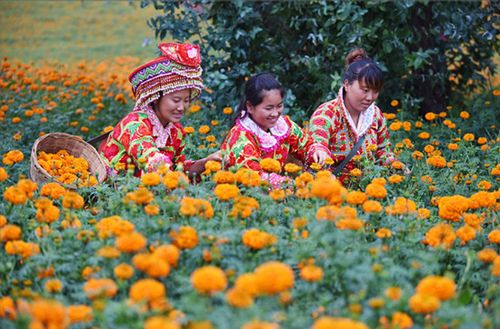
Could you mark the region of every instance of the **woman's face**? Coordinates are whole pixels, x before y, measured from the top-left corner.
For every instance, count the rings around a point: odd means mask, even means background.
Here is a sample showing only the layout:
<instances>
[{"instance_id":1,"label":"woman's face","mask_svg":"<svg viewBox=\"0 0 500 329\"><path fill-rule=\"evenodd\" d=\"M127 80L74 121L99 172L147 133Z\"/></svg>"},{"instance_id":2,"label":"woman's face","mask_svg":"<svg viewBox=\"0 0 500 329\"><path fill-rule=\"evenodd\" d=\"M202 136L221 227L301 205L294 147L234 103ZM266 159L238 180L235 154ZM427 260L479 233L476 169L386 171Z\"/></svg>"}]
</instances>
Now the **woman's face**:
<instances>
[{"instance_id":1,"label":"woman's face","mask_svg":"<svg viewBox=\"0 0 500 329\"><path fill-rule=\"evenodd\" d=\"M344 81L345 99L346 106L349 111L364 112L378 97L379 93L380 92L370 88L366 85L364 81L357 80L350 84L346 81Z\"/></svg>"},{"instance_id":2,"label":"woman's face","mask_svg":"<svg viewBox=\"0 0 500 329\"><path fill-rule=\"evenodd\" d=\"M166 125L171 122L175 123L180 121L188 107L190 102L190 89L185 89L164 95L158 100L157 105L157 115L163 125Z\"/></svg>"},{"instance_id":3,"label":"woman's face","mask_svg":"<svg viewBox=\"0 0 500 329\"><path fill-rule=\"evenodd\" d=\"M267 131L276 125L277 121L282 114L284 108L283 103L283 99L280 90L276 89L271 90L264 90L262 100L260 104L254 106L249 102L247 102L247 110L254 122L258 124L263 130Z\"/></svg>"}]
</instances>

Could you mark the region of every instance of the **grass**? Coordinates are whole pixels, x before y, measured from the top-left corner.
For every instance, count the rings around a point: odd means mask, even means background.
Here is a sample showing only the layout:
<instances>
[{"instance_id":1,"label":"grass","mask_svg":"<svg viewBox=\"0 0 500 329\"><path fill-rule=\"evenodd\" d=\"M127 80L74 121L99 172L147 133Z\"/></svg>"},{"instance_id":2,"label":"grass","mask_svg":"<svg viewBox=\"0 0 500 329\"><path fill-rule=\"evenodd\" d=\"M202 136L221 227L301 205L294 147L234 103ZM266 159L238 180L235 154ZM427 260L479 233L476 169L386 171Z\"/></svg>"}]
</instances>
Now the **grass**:
<instances>
[{"instance_id":1,"label":"grass","mask_svg":"<svg viewBox=\"0 0 500 329\"><path fill-rule=\"evenodd\" d=\"M91 1L83 0L79 1L25 0L20 1L2 0L0 4L0 19L2 27L0 31L0 56L11 58L25 62L35 62L49 60L70 63L81 61L98 61L120 56L131 56L146 60L156 56L156 42L153 31L147 25L147 19L162 13L154 10L153 5L141 9L138 1Z\"/></svg>"}]
</instances>

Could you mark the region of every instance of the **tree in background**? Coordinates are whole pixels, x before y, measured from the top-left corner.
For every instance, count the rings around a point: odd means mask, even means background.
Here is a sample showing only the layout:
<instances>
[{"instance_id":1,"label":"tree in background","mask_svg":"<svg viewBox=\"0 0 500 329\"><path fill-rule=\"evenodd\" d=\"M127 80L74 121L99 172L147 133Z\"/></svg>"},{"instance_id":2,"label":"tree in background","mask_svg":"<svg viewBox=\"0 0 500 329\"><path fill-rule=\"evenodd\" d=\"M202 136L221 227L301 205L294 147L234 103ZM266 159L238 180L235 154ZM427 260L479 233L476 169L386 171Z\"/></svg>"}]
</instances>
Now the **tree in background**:
<instances>
[{"instance_id":1,"label":"tree in background","mask_svg":"<svg viewBox=\"0 0 500 329\"><path fill-rule=\"evenodd\" d=\"M386 73L386 83L379 101L382 108L388 110L391 99L398 99L408 108L419 109L420 113L443 111L450 101L451 90L466 94L479 87L491 87L485 72L491 76L496 68L491 58L498 49L498 21L499 3L432 1L328 1L324 0L294 1L245 1L241 0L223 1L195 0L178 1L160 0L143 0L141 6L153 5L164 14L150 19L148 23L160 40L168 37L177 40L199 43L203 52L204 78L212 93L205 93L205 104L219 108L237 104L245 79L258 72L267 71L274 73L288 90L286 99L292 117L297 121L307 120L314 109L320 104L335 96L342 82L345 55L354 47L363 47Z\"/></svg>"}]
</instances>

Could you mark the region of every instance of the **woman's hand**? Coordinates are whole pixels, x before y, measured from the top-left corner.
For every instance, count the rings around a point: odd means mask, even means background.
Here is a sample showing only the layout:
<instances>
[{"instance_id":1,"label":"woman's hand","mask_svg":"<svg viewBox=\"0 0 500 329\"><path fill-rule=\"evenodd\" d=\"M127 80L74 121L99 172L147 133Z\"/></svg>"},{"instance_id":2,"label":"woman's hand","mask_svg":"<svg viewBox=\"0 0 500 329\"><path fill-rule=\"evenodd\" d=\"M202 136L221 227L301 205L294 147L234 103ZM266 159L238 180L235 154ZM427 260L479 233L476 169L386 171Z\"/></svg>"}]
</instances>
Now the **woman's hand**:
<instances>
[{"instance_id":1,"label":"woman's hand","mask_svg":"<svg viewBox=\"0 0 500 329\"><path fill-rule=\"evenodd\" d=\"M221 162L222 160L222 154L220 150L211 154L202 160L205 160L205 163L209 161L214 161Z\"/></svg>"},{"instance_id":2,"label":"woman's hand","mask_svg":"<svg viewBox=\"0 0 500 329\"><path fill-rule=\"evenodd\" d=\"M196 161L192 164L189 171L197 174L201 174L205 169L205 166L206 162L210 161L214 161L221 162L222 160L221 151L219 150L202 159L200 159Z\"/></svg>"},{"instance_id":3,"label":"woman's hand","mask_svg":"<svg viewBox=\"0 0 500 329\"><path fill-rule=\"evenodd\" d=\"M313 160L315 163L319 163L320 165L324 165L326 159L330 158L330 157L327 152L320 150L316 150L313 154L312 156Z\"/></svg>"}]
</instances>

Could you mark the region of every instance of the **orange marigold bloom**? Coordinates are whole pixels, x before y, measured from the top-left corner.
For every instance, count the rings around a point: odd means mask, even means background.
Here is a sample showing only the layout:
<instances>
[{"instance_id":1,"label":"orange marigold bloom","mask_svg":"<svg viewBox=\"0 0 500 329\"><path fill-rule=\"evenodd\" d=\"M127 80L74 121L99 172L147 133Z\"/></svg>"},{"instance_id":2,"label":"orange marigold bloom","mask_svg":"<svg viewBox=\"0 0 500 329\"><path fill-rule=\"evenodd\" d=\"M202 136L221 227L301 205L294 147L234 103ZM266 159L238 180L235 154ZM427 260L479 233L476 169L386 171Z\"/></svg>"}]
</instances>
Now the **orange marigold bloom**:
<instances>
[{"instance_id":1,"label":"orange marigold bloom","mask_svg":"<svg viewBox=\"0 0 500 329\"><path fill-rule=\"evenodd\" d=\"M447 163L446 164L446 159L441 156L435 155L430 157L427 160L427 164L434 167L438 168L442 168L446 167Z\"/></svg>"},{"instance_id":2,"label":"orange marigold bloom","mask_svg":"<svg viewBox=\"0 0 500 329\"><path fill-rule=\"evenodd\" d=\"M118 288L116 284L113 280L106 278L95 279L91 278L85 284L83 288L85 293L89 299L94 299L98 297L108 297L110 298L116 295Z\"/></svg>"},{"instance_id":3,"label":"orange marigold bloom","mask_svg":"<svg viewBox=\"0 0 500 329\"><path fill-rule=\"evenodd\" d=\"M242 329L279 329L279 325L275 323L261 321L255 320L244 324L241 328Z\"/></svg>"},{"instance_id":4,"label":"orange marigold bloom","mask_svg":"<svg viewBox=\"0 0 500 329\"><path fill-rule=\"evenodd\" d=\"M321 281L323 277L324 273L322 268L312 264L310 264L301 268L300 275L300 276L304 281L313 282Z\"/></svg>"},{"instance_id":5,"label":"orange marigold bloom","mask_svg":"<svg viewBox=\"0 0 500 329\"><path fill-rule=\"evenodd\" d=\"M371 197L381 199L386 197L387 193L387 191L383 185L375 183L370 183L372 184L368 184L365 190L366 194Z\"/></svg>"},{"instance_id":6,"label":"orange marigold bloom","mask_svg":"<svg viewBox=\"0 0 500 329\"><path fill-rule=\"evenodd\" d=\"M257 250L264 248L275 243L277 239L275 236L266 232L254 228L247 230L243 233L242 240L243 244L248 247L252 249Z\"/></svg>"},{"instance_id":7,"label":"orange marigold bloom","mask_svg":"<svg viewBox=\"0 0 500 329\"><path fill-rule=\"evenodd\" d=\"M111 246L106 246L101 248L97 251L97 255L104 258L118 258L120 255L121 254L119 250Z\"/></svg>"},{"instance_id":8,"label":"orange marigold bloom","mask_svg":"<svg viewBox=\"0 0 500 329\"><path fill-rule=\"evenodd\" d=\"M285 163L284 169L287 173L291 173L291 174L300 172L302 169L302 167L293 163L287 163L286 165Z\"/></svg>"},{"instance_id":9,"label":"orange marigold bloom","mask_svg":"<svg viewBox=\"0 0 500 329\"><path fill-rule=\"evenodd\" d=\"M496 256L494 260L493 259L493 264L491 268L491 271L492 275L497 277L500 276L500 256Z\"/></svg>"},{"instance_id":10,"label":"orange marigold bloom","mask_svg":"<svg viewBox=\"0 0 500 329\"><path fill-rule=\"evenodd\" d=\"M30 328L65 328L68 324L68 320L65 307L57 301L40 299L41 300L34 301L30 306L30 310L32 321L30 324Z\"/></svg>"},{"instance_id":11,"label":"orange marigold bloom","mask_svg":"<svg viewBox=\"0 0 500 329\"><path fill-rule=\"evenodd\" d=\"M213 218L214 212L212 205L206 200L187 197L183 197L181 200L181 205L179 211L181 215L186 216L199 216L208 219Z\"/></svg>"},{"instance_id":12,"label":"orange marigold bloom","mask_svg":"<svg viewBox=\"0 0 500 329\"><path fill-rule=\"evenodd\" d=\"M464 135L463 138L464 141L469 142L473 141L475 138L476 137L472 134L470 133L468 133Z\"/></svg>"},{"instance_id":13,"label":"orange marigold bloom","mask_svg":"<svg viewBox=\"0 0 500 329\"><path fill-rule=\"evenodd\" d=\"M17 184L17 186L23 190L27 196L27 197L31 199L33 197L33 193L37 190L38 186L35 182L29 179L20 179Z\"/></svg>"},{"instance_id":14,"label":"orange marigold bloom","mask_svg":"<svg viewBox=\"0 0 500 329\"><path fill-rule=\"evenodd\" d=\"M388 179L390 184L397 184L401 182L405 179L405 177L401 175L391 175Z\"/></svg>"},{"instance_id":15,"label":"orange marigold bloom","mask_svg":"<svg viewBox=\"0 0 500 329\"><path fill-rule=\"evenodd\" d=\"M147 204L149 205L144 206L144 210L146 214L150 216L154 216L158 215L160 211L160 207L157 205L151 204Z\"/></svg>"},{"instance_id":16,"label":"orange marigold bloom","mask_svg":"<svg viewBox=\"0 0 500 329\"><path fill-rule=\"evenodd\" d=\"M367 199L367 198L366 194L360 191L352 191L347 194L346 199L347 203L351 204L352 205L359 205L364 203Z\"/></svg>"},{"instance_id":17,"label":"orange marigold bloom","mask_svg":"<svg viewBox=\"0 0 500 329\"><path fill-rule=\"evenodd\" d=\"M223 270L217 267L213 266L205 266L196 269L191 275L191 283L195 289L197 291L202 294L212 294L217 292L222 291L227 287L227 280L226 275Z\"/></svg>"},{"instance_id":18,"label":"orange marigold bloom","mask_svg":"<svg viewBox=\"0 0 500 329\"><path fill-rule=\"evenodd\" d=\"M335 222L335 224L337 228L343 230L347 229L352 230L358 230L362 228L364 224L365 223L361 220L356 218L343 218L339 220Z\"/></svg>"},{"instance_id":19,"label":"orange marigold bloom","mask_svg":"<svg viewBox=\"0 0 500 329\"><path fill-rule=\"evenodd\" d=\"M63 197L62 204L64 208L71 209L78 209L82 208L84 204L84 200L82 196L75 192L67 192Z\"/></svg>"},{"instance_id":20,"label":"orange marigold bloom","mask_svg":"<svg viewBox=\"0 0 500 329\"><path fill-rule=\"evenodd\" d=\"M42 196L46 196L52 199L58 199L62 196L67 192L65 188L59 184L54 182L50 182L43 185L41 189L40 193Z\"/></svg>"},{"instance_id":21,"label":"orange marigold bloom","mask_svg":"<svg viewBox=\"0 0 500 329\"><path fill-rule=\"evenodd\" d=\"M286 194L284 190L280 189L275 189L271 191L270 190L269 195L271 198L272 199L276 201L283 200L286 196Z\"/></svg>"},{"instance_id":22,"label":"orange marigold bloom","mask_svg":"<svg viewBox=\"0 0 500 329\"><path fill-rule=\"evenodd\" d=\"M95 226L98 231L98 234L101 239L104 239L108 237L116 236L120 236L124 234L132 233L134 230L134 225L118 216L112 216L101 219Z\"/></svg>"},{"instance_id":23,"label":"orange marigold bloom","mask_svg":"<svg viewBox=\"0 0 500 329\"><path fill-rule=\"evenodd\" d=\"M150 276L155 278L166 277L170 272L170 266L166 261L159 257L153 254L138 254L133 257L132 262L136 268L146 273Z\"/></svg>"},{"instance_id":24,"label":"orange marigold bloom","mask_svg":"<svg viewBox=\"0 0 500 329\"><path fill-rule=\"evenodd\" d=\"M93 320L93 312L92 308L86 305L71 305L67 307L67 311L69 318L71 324L82 322L89 322Z\"/></svg>"},{"instance_id":25,"label":"orange marigold bloom","mask_svg":"<svg viewBox=\"0 0 500 329\"><path fill-rule=\"evenodd\" d=\"M219 171L215 173L215 174L212 178L213 181L217 184L231 184L235 183L236 179L236 175L229 171Z\"/></svg>"},{"instance_id":26,"label":"orange marigold bloom","mask_svg":"<svg viewBox=\"0 0 500 329\"><path fill-rule=\"evenodd\" d=\"M9 166L19 162L23 161L24 157L24 155L21 151L17 150L12 150L10 151L9 151L3 155L3 164L8 165L10 165Z\"/></svg>"},{"instance_id":27,"label":"orange marigold bloom","mask_svg":"<svg viewBox=\"0 0 500 329\"><path fill-rule=\"evenodd\" d=\"M433 296L437 298L441 301L449 300L455 296L456 286L453 280L446 277L440 276L427 276L420 281L416 288L416 292L419 294Z\"/></svg>"},{"instance_id":28,"label":"orange marigold bloom","mask_svg":"<svg viewBox=\"0 0 500 329\"><path fill-rule=\"evenodd\" d=\"M468 225L464 225L456 231L457 238L458 237L461 241L461 245L465 244L469 241L474 239L476 235L476 230L470 226Z\"/></svg>"},{"instance_id":29,"label":"orange marigold bloom","mask_svg":"<svg viewBox=\"0 0 500 329\"><path fill-rule=\"evenodd\" d=\"M5 169L2 167L0 167L0 182L5 181L9 176Z\"/></svg>"},{"instance_id":30,"label":"orange marigold bloom","mask_svg":"<svg viewBox=\"0 0 500 329\"><path fill-rule=\"evenodd\" d=\"M183 187L189 184L189 178L183 172L175 171L169 171L164 175L162 183L164 184L164 186L171 190L176 188Z\"/></svg>"},{"instance_id":31,"label":"orange marigold bloom","mask_svg":"<svg viewBox=\"0 0 500 329\"><path fill-rule=\"evenodd\" d=\"M5 250L7 254L12 255L19 255L25 259L39 253L40 251L38 244L27 242L20 240L15 240L13 241L8 241L5 245Z\"/></svg>"},{"instance_id":32,"label":"orange marigold bloom","mask_svg":"<svg viewBox=\"0 0 500 329\"><path fill-rule=\"evenodd\" d=\"M6 225L7 223L7 218L5 216L1 215L0 216L0 228Z\"/></svg>"},{"instance_id":33,"label":"orange marigold bloom","mask_svg":"<svg viewBox=\"0 0 500 329\"><path fill-rule=\"evenodd\" d=\"M148 173L146 173L141 176L141 182L146 186L154 186L159 185L161 181L161 177L158 173L152 172Z\"/></svg>"},{"instance_id":34,"label":"orange marigold bloom","mask_svg":"<svg viewBox=\"0 0 500 329\"><path fill-rule=\"evenodd\" d=\"M122 280L126 280L132 277L134 273L134 268L131 266L125 263L121 263L114 268L114 273L115 277Z\"/></svg>"},{"instance_id":35,"label":"orange marigold bloom","mask_svg":"<svg viewBox=\"0 0 500 329\"><path fill-rule=\"evenodd\" d=\"M382 211L383 209L382 205L377 201L372 200L368 200L363 203L363 210L367 213L377 213Z\"/></svg>"},{"instance_id":36,"label":"orange marigold bloom","mask_svg":"<svg viewBox=\"0 0 500 329\"><path fill-rule=\"evenodd\" d=\"M418 137L421 139L428 139L430 138L430 134L429 133L424 131L424 132L419 133Z\"/></svg>"},{"instance_id":37,"label":"orange marigold bloom","mask_svg":"<svg viewBox=\"0 0 500 329\"><path fill-rule=\"evenodd\" d=\"M490 263L494 261L494 260L497 256L497 252L493 249L489 248L485 248L483 249L477 253L477 258L481 261L486 263Z\"/></svg>"},{"instance_id":38,"label":"orange marigold bloom","mask_svg":"<svg viewBox=\"0 0 500 329\"><path fill-rule=\"evenodd\" d=\"M15 205L24 204L27 200L28 198L24 190L17 186L11 186L4 190L3 196L5 200Z\"/></svg>"},{"instance_id":39,"label":"orange marigold bloom","mask_svg":"<svg viewBox=\"0 0 500 329\"><path fill-rule=\"evenodd\" d=\"M162 245L155 249L153 253L154 256L158 257L166 262L171 266L176 267L178 263L178 260L180 256L180 250L174 245Z\"/></svg>"},{"instance_id":40,"label":"orange marigold bloom","mask_svg":"<svg viewBox=\"0 0 500 329\"><path fill-rule=\"evenodd\" d=\"M14 302L11 297L7 296L3 297L0 297L0 318L8 318L12 320L16 319L16 310Z\"/></svg>"},{"instance_id":41,"label":"orange marigold bloom","mask_svg":"<svg viewBox=\"0 0 500 329\"><path fill-rule=\"evenodd\" d=\"M436 114L432 112L429 112L425 114L425 118L427 121L431 121L435 119L436 119L437 115Z\"/></svg>"},{"instance_id":42,"label":"orange marigold bloom","mask_svg":"<svg viewBox=\"0 0 500 329\"><path fill-rule=\"evenodd\" d=\"M493 243L500 244L500 229L498 229L491 231L488 235L488 240Z\"/></svg>"},{"instance_id":43,"label":"orange marigold bloom","mask_svg":"<svg viewBox=\"0 0 500 329\"><path fill-rule=\"evenodd\" d=\"M50 293L56 293L61 291L63 287L62 283L60 280L54 279L52 279L45 282L44 287L45 290Z\"/></svg>"},{"instance_id":44,"label":"orange marigold bloom","mask_svg":"<svg viewBox=\"0 0 500 329\"><path fill-rule=\"evenodd\" d=\"M181 327L178 323L171 319L167 317L159 316L153 316L149 318L144 322L144 329L181 329Z\"/></svg>"},{"instance_id":45,"label":"orange marigold bloom","mask_svg":"<svg viewBox=\"0 0 500 329\"><path fill-rule=\"evenodd\" d=\"M146 302L150 303L161 299L165 297L166 293L166 289L164 285L160 282L154 279L147 278L136 281L131 287L129 292L129 296L133 301L138 302Z\"/></svg>"},{"instance_id":46,"label":"orange marigold bloom","mask_svg":"<svg viewBox=\"0 0 500 329\"><path fill-rule=\"evenodd\" d=\"M338 318L334 317L322 316L313 323L312 329L370 329L367 325L361 322L353 320L346 318Z\"/></svg>"},{"instance_id":47,"label":"orange marigold bloom","mask_svg":"<svg viewBox=\"0 0 500 329\"><path fill-rule=\"evenodd\" d=\"M328 200L332 204L340 205L343 201L347 195L347 191L338 180L332 177L325 177L316 179L311 182L311 195L314 197L323 199ZM300 176L298 177L303 177L303 174Z\"/></svg>"},{"instance_id":48,"label":"orange marigold bloom","mask_svg":"<svg viewBox=\"0 0 500 329\"><path fill-rule=\"evenodd\" d=\"M480 191L470 196L472 197L469 198L470 203L469 205L470 209L486 208L490 208L495 206L497 197L496 197L495 193L492 193L484 191Z\"/></svg>"},{"instance_id":49,"label":"orange marigold bloom","mask_svg":"<svg viewBox=\"0 0 500 329\"><path fill-rule=\"evenodd\" d=\"M396 312L392 315L392 319L391 323L393 328L406 329L410 329L412 328L414 323L413 322L412 318L407 314L402 312Z\"/></svg>"},{"instance_id":50,"label":"orange marigold bloom","mask_svg":"<svg viewBox=\"0 0 500 329\"><path fill-rule=\"evenodd\" d=\"M133 253L138 251L144 248L147 244L147 240L142 234L135 232L127 233L120 236L115 240L115 245L120 251L129 253Z\"/></svg>"},{"instance_id":51,"label":"orange marigold bloom","mask_svg":"<svg viewBox=\"0 0 500 329\"><path fill-rule=\"evenodd\" d=\"M263 264L258 267L255 271L257 278L257 284L261 293L269 294L270 295L279 293L292 288L294 284L294 275L292 269L286 264L276 261L271 261Z\"/></svg>"},{"instance_id":52,"label":"orange marigold bloom","mask_svg":"<svg viewBox=\"0 0 500 329\"><path fill-rule=\"evenodd\" d=\"M259 173L256 171L246 168L241 168L235 173L236 181L239 183L245 186L260 186L262 181Z\"/></svg>"},{"instance_id":53,"label":"orange marigold bloom","mask_svg":"<svg viewBox=\"0 0 500 329\"><path fill-rule=\"evenodd\" d=\"M254 298L250 295L243 291L239 290L235 288L231 288L226 294L226 299L228 303L229 304L234 307L239 308L246 308L250 307L253 303L254 302Z\"/></svg>"},{"instance_id":54,"label":"orange marigold bloom","mask_svg":"<svg viewBox=\"0 0 500 329\"><path fill-rule=\"evenodd\" d=\"M418 214L418 218L422 219L426 219L430 217L430 210L429 210L425 208L420 208L417 210Z\"/></svg>"},{"instance_id":55,"label":"orange marigold bloom","mask_svg":"<svg viewBox=\"0 0 500 329\"><path fill-rule=\"evenodd\" d=\"M198 238L196 230L192 227L188 226L181 226L177 231L173 229L170 233L170 236L173 240L174 245L181 249L191 249L195 247L198 243Z\"/></svg>"},{"instance_id":56,"label":"orange marigold bloom","mask_svg":"<svg viewBox=\"0 0 500 329\"><path fill-rule=\"evenodd\" d=\"M453 244L456 238L455 232L450 224L440 223L430 229L425 235L423 242L433 247L437 247L441 246L445 248L450 248Z\"/></svg>"},{"instance_id":57,"label":"orange marigold bloom","mask_svg":"<svg viewBox=\"0 0 500 329\"><path fill-rule=\"evenodd\" d=\"M0 229L0 241L4 242L9 241L15 240L19 240L21 237L22 229L18 226L13 224L10 224L6 225Z\"/></svg>"},{"instance_id":58,"label":"orange marigold bloom","mask_svg":"<svg viewBox=\"0 0 500 329\"><path fill-rule=\"evenodd\" d=\"M386 207L386 213L392 215L396 215L411 214L416 213L416 205L414 201L407 199L403 197L398 197L395 202L394 205Z\"/></svg>"},{"instance_id":59,"label":"orange marigold bloom","mask_svg":"<svg viewBox=\"0 0 500 329\"><path fill-rule=\"evenodd\" d=\"M388 238L392 236L392 232L389 229L385 228L381 228L377 231L376 236L381 239L386 238Z\"/></svg>"},{"instance_id":60,"label":"orange marigold bloom","mask_svg":"<svg viewBox=\"0 0 500 329\"><path fill-rule=\"evenodd\" d=\"M439 213L440 218L454 222L456 222L460 220L463 213L468 210L470 203L468 199L460 195L455 195L451 196L448 196L440 198L438 203Z\"/></svg>"},{"instance_id":61,"label":"orange marigold bloom","mask_svg":"<svg viewBox=\"0 0 500 329\"><path fill-rule=\"evenodd\" d=\"M260 164L261 169L267 172L278 173L281 171L281 166L278 160L276 160L272 158L265 158L261 160L260 160L259 164Z\"/></svg>"},{"instance_id":62,"label":"orange marigold bloom","mask_svg":"<svg viewBox=\"0 0 500 329\"><path fill-rule=\"evenodd\" d=\"M398 301L402 296L402 289L399 287L395 286L391 286L385 290L385 295L390 299L393 301Z\"/></svg>"},{"instance_id":63,"label":"orange marigold bloom","mask_svg":"<svg viewBox=\"0 0 500 329\"><path fill-rule=\"evenodd\" d=\"M239 188L235 185L229 184L220 184L215 187L214 192L214 193L221 201L225 201L233 199L238 196L239 192Z\"/></svg>"},{"instance_id":64,"label":"orange marigold bloom","mask_svg":"<svg viewBox=\"0 0 500 329\"><path fill-rule=\"evenodd\" d=\"M244 273L244 274L239 275L234 284L234 288L247 294L253 297L258 295L260 293L258 285L257 276L255 273Z\"/></svg>"},{"instance_id":65,"label":"orange marigold bloom","mask_svg":"<svg viewBox=\"0 0 500 329\"><path fill-rule=\"evenodd\" d=\"M409 306L411 310L415 313L420 313L427 314L435 312L441 305L440 301L437 297L430 295L425 295L417 293L410 298L409 302Z\"/></svg>"}]
</instances>

